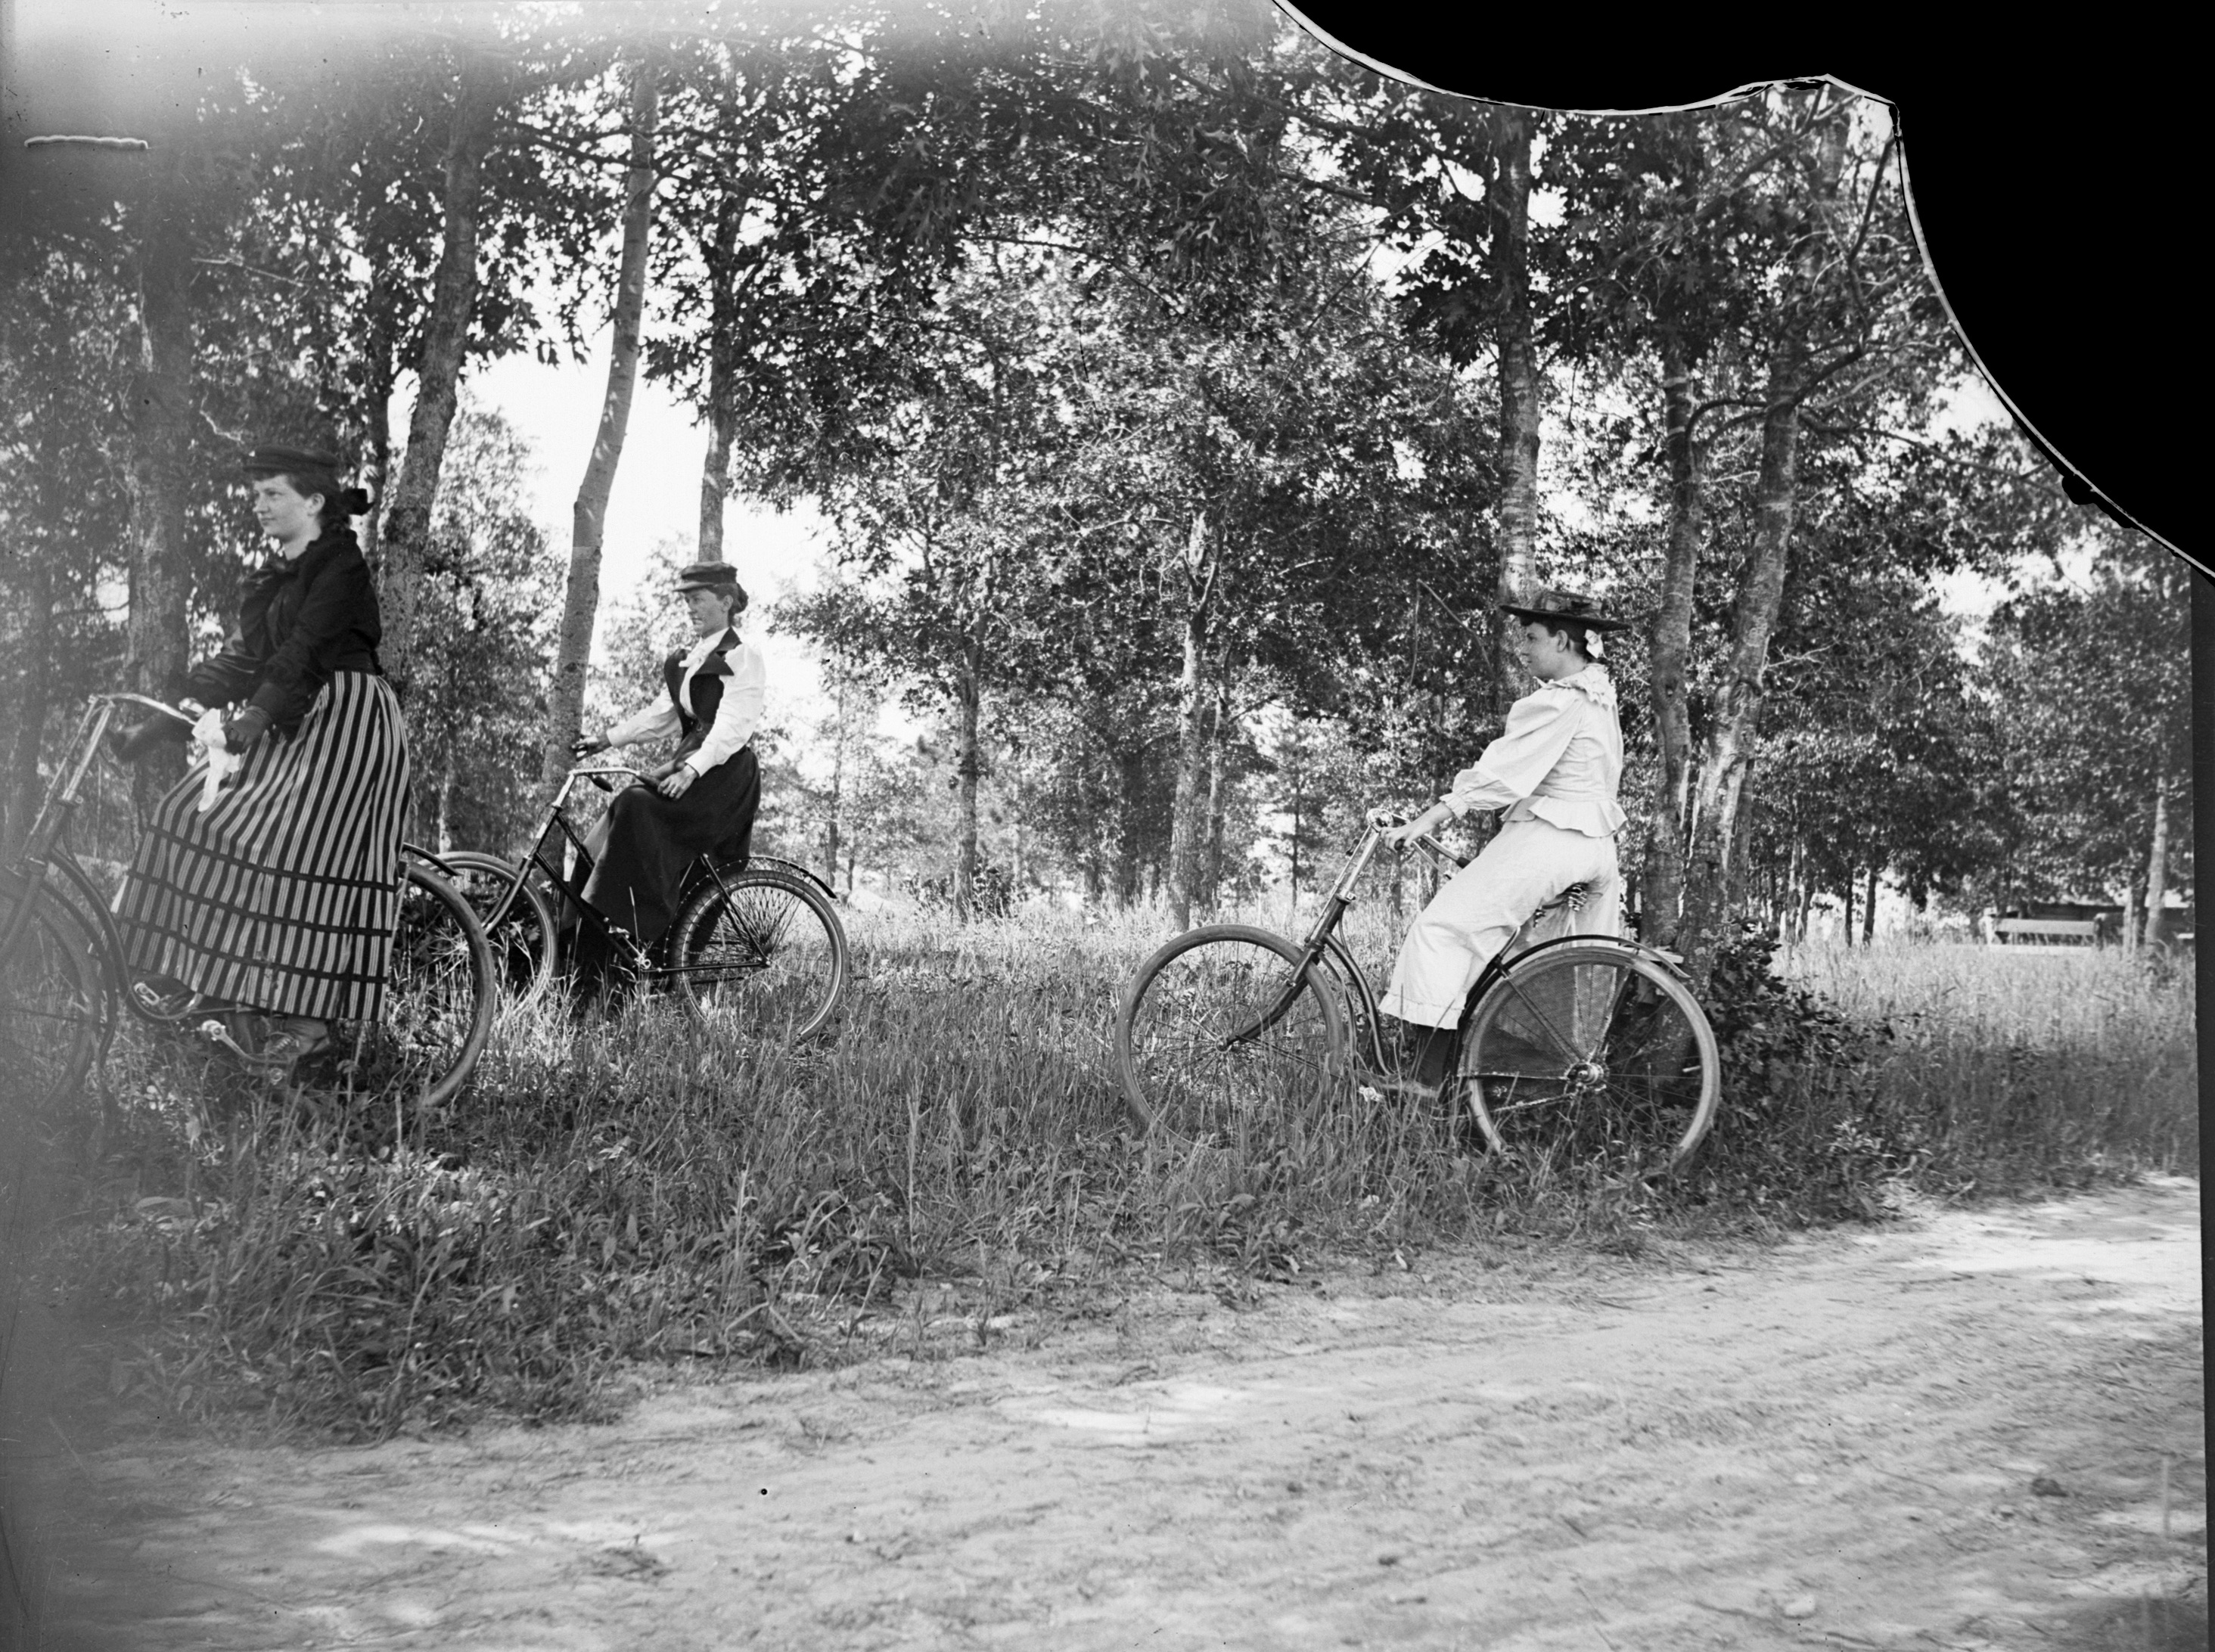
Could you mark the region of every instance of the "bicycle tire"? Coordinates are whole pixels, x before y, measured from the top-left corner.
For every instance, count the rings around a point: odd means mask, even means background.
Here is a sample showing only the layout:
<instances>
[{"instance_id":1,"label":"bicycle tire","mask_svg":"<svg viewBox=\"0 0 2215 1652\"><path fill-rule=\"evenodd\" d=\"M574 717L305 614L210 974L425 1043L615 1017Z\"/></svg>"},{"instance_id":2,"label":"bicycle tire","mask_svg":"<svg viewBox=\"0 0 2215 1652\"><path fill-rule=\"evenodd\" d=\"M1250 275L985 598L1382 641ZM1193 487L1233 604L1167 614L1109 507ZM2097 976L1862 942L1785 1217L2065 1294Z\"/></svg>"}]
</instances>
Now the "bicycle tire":
<instances>
[{"instance_id":1,"label":"bicycle tire","mask_svg":"<svg viewBox=\"0 0 2215 1652\"><path fill-rule=\"evenodd\" d=\"M776 870L752 868L723 874L696 888L680 912L669 936L667 973L689 1016L703 1029L747 1041L776 1040L795 1044L815 1036L829 1024L843 1000L850 971L850 948L835 907L813 881Z\"/></svg>"},{"instance_id":2,"label":"bicycle tire","mask_svg":"<svg viewBox=\"0 0 2215 1652\"><path fill-rule=\"evenodd\" d=\"M42 892L28 925L0 961L0 1065L8 1093L29 1112L45 1113L77 1093L106 1042L114 1018L106 977L100 966L96 942L79 914L49 892ZM0 934L5 934L25 896L26 881L15 873L0 871Z\"/></svg>"},{"instance_id":3,"label":"bicycle tire","mask_svg":"<svg viewBox=\"0 0 2215 1652\"><path fill-rule=\"evenodd\" d=\"M1595 940L1551 944L1506 967L1472 1010L1457 1065L1457 1085L1492 1151L1562 1172L1581 1166L1664 1176L1683 1166L1712 1126L1720 1095L1720 1053L1711 1026L1693 995L1667 964L1626 943Z\"/></svg>"},{"instance_id":4,"label":"bicycle tire","mask_svg":"<svg viewBox=\"0 0 2215 1652\"><path fill-rule=\"evenodd\" d=\"M424 1108L441 1107L459 1092L473 1073L490 1038L498 1004L492 954L482 924L467 900L444 878L420 864L404 864L400 914L390 950L382 1014L377 1021L351 1029L354 1089L380 1096L410 1095Z\"/></svg>"},{"instance_id":5,"label":"bicycle tire","mask_svg":"<svg viewBox=\"0 0 2215 1652\"><path fill-rule=\"evenodd\" d=\"M1163 945L1138 967L1118 1012L1114 1051L1125 1107L1140 1130L1193 1141L1224 1142L1261 1115L1295 1109L1322 1099L1345 1056L1349 1039L1346 1013L1328 978L1292 941L1265 930L1242 924L1216 924L1196 929Z\"/></svg>"},{"instance_id":6,"label":"bicycle tire","mask_svg":"<svg viewBox=\"0 0 2215 1652\"><path fill-rule=\"evenodd\" d=\"M463 850L443 853L437 858L449 870L448 881L469 901L486 930L495 979L506 998L509 1013L535 1005L551 988L557 970L557 920L551 904L527 875L504 914L494 924L493 913L515 877L515 863L489 852Z\"/></svg>"}]
</instances>

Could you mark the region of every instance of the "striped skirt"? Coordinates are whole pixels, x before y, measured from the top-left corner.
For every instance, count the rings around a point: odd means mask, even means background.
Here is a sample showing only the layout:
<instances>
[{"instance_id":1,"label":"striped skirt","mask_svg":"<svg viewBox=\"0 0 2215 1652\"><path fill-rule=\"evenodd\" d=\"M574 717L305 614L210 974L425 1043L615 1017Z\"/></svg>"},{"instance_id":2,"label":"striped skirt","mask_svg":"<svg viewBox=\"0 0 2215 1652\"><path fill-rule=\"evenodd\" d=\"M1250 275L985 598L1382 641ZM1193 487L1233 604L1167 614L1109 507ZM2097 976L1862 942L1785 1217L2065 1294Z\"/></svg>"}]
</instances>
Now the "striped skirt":
<instances>
[{"instance_id":1,"label":"striped skirt","mask_svg":"<svg viewBox=\"0 0 2215 1652\"><path fill-rule=\"evenodd\" d=\"M399 704L384 679L365 672L334 672L291 737L265 735L206 814L195 811L203 785L197 769L161 801L139 844L120 902L119 918L128 961L138 973L174 979L213 998L277 1014L346 1021L371 1021L379 1015L390 950L399 913L399 849L408 797L409 761Z\"/></svg>"}]
</instances>

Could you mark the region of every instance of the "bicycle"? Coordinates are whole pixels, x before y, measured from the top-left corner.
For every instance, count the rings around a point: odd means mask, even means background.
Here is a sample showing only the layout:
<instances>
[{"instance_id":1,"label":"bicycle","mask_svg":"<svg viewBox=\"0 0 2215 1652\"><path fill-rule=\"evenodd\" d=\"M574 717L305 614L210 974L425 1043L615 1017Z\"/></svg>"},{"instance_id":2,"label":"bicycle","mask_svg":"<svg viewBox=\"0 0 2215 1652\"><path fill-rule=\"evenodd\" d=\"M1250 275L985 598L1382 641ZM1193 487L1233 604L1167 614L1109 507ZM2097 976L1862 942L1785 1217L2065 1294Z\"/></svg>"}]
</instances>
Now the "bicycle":
<instances>
[{"instance_id":1,"label":"bicycle","mask_svg":"<svg viewBox=\"0 0 2215 1652\"><path fill-rule=\"evenodd\" d=\"M1463 1101L1493 1151L1560 1164L1604 1158L1661 1174L1682 1166L1713 1123L1720 1090L1720 1054L1712 1029L1672 955L1614 937L1574 934L1531 943L1528 937L1581 900L1580 886L1542 908L1481 974L1466 999L1445 1095L1450 1110ZM1265 1112L1321 1103L1343 1078L1357 1038L1375 1066L1385 1066L1376 993L1338 931L1359 879L1400 817L1377 810L1309 931L1298 942L1261 928L1226 923L1194 929L1157 949L1133 975L1119 1010L1114 1047L1126 1105L1140 1129L1195 1141L1222 1141ZM1445 870L1466 863L1427 833L1413 842Z\"/></svg>"},{"instance_id":2,"label":"bicycle","mask_svg":"<svg viewBox=\"0 0 2215 1652\"><path fill-rule=\"evenodd\" d=\"M476 851L440 851L438 863L450 867L478 910L517 1009L535 1003L549 990L557 973L561 918L569 914L594 932L635 980L648 987L673 990L690 1020L709 1032L745 1037L781 1035L796 1043L823 1030L842 1003L850 970L850 945L827 886L805 868L769 857L695 861L678 890L678 914L664 940L648 948L579 897L592 861L585 838L565 810L580 780L611 791L611 779L645 783L647 777L623 765L585 763L571 769L545 809L528 855L518 863ZM561 863L570 852L578 858L574 874Z\"/></svg>"},{"instance_id":3,"label":"bicycle","mask_svg":"<svg viewBox=\"0 0 2215 1652\"><path fill-rule=\"evenodd\" d=\"M67 826L108 727L121 705L136 704L188 723L189 715L145 696L121 693L91 695L15 859L0 872L0 1059L17 1095L36 1109L50 1108L73 1094L107 1054L123 1019L119 1005L149 1025L197 1029L219 1042L230 1041L224 1018L252 1007L198 998L174 1007L135 987L109 902L66 841ZM402 897L380 1020L334 1029L334 1052L357 1091L412 1097L426 1108L442 1105L465 1085L488 1042L494 1006L491 955L482 928L467 902L436 872L404 862L397 869Z\"/></svg>"}]
</instances>

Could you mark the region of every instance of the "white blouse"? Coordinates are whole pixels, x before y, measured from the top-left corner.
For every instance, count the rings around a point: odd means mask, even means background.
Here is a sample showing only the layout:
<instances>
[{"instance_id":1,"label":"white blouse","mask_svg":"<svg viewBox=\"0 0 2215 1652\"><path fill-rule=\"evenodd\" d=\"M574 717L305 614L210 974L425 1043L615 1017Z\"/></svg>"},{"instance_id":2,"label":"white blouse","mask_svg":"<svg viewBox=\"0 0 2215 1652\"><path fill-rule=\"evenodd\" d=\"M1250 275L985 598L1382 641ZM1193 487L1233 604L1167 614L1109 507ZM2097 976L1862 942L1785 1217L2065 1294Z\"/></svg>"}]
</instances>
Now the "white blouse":
<instances>
[{"instance_id":1,"label":"white blouse","mask_svg":"<svg viewBox=\"0 0 2215 1652\"><path fill-rule=\"evenodd\" d=\"M1507 821L1532 818L1590 836L1611 837L1627 819L1616 801L1623 762L1615 686L1602 666L1593 663L1570 677L1543 685L1512 706L1501 736L1488 745L1474 766L1461 772L1444 801L1458 819L1472 810L1508 808Z\"/></svg>"},{"instance_id":2,"label":"white blouse","mask_svg":"<svg viewBox=\"0 0 2215 1652\"><path fill-rule=\"evenodd\" d=\"M684 759L697 777L719 765L739 750L759 728L765 703L765 660L759 650L735 639L725 657L729 670L715 716L701 745ZM682 722L677 707L665 690L655 700L611 727L604 735L610 746L623 746L647 740L672 738L681 732ZM736 633L727 629L697 640L685 655L677 691L687 715L695 714L690 691L693 679L709 655Z\"/></svg>"}]
</instances>

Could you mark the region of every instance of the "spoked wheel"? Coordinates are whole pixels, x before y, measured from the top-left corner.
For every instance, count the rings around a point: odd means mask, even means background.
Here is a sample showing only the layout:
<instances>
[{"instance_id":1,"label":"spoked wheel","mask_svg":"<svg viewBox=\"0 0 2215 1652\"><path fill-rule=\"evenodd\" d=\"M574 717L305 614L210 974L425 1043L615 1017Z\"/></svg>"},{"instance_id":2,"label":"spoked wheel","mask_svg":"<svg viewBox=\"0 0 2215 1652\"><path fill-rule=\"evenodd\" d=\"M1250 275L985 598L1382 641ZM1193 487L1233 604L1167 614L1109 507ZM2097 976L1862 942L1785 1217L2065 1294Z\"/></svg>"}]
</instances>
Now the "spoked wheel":
<instances>
[{"instance_id":1,"label":"spoked wheel","mask_svg":"<svg viewBox=\"0 0 2215 1652\"><path fill-rule=\"evenodd\" d=\"M427 1108L440 1106L458 1092L471 1075L490 1037L496 1006L494 960L482 926L468 902L445 879L420 866L407 865L401 891L401 913L391 950L382 1020L348 1029L354 1063L353 1088L359 1092L403 1096Z\"/></svg>"},{"instance_id":2,"label":"spoked wheel","mask_svg":"<svg viewBox=\"0 0 2215 1652\"><path fill-rule=\"evenodd\" d=\"M495 980L511 1010L535 1004L550 989L556 969L556 918L552 902L529 873L506 911L494 922L494 914L514 880L515 864L497 856L476 851L456 851L439 857L454 888L467 900L485 928Z\"/></svg>"},{"instance_id":3,"label":"spoked wheel","mask_svg":"<svg viewBox=\"0 0 2215 1652\"><path fill-rule=\"evenodd\" d=\"M743 1041L795 1042L813 1036L827 1026L844 997L850 966L846 937L832 901L810 878L774 870L745 869L703 881L687 901L669 934L669 973L688 1015L705 1029Z\"/></svg>"},{"instance_id":4,"label":"spoked wheel","mask_svg":"<svg viewBox=\"0 0 2215 1652\"><path fill-rule=\"evenodd\" d=\"M1508 968L1478 1004L1463 1038L1457 1078L1484 1136L1494 1151L1561 1171L1587 1166L1660 1175L1679 1167L1697 1148L1713 1121L1720 1088L1720 1056L1709 1023L1688 989L1666 966L1627 945L1570 942L1539 949Z\"/></svg>"},{"instance_id":5,"label":"spoked wheel","mask_svg":"<svg viewBox=\"0 0 2215 1652\"><path fill-rule=\"evenodd\" d=\"M28 928L0 961L0 1087L28 1111L41 1111L70 1099L81 1086L105 1040L111 1008L92 941L77 916L52 894L43 895ZM12 923L26 885L14 874L0 872L0 937Z\"/></svg>"},{"instance_id":6,"label":"spoked wheel","mask_svg":"<svg viewBox=\"0 0 2215 1652\"><path fill-rule=\"evenodd\" d=\"M1116 1056L1126 1107L1139 1127L1192 1140L1223 1142L1255 1119L1303 1109L1321 1100L1349 1043L1345 1014L1328 977L1313 966L1304 967L1300 947L1258 927L1225 924L1203 927L1166 943L1140 967L1127 993L1116 1027Z\"/></svg>"}]
</instances>

